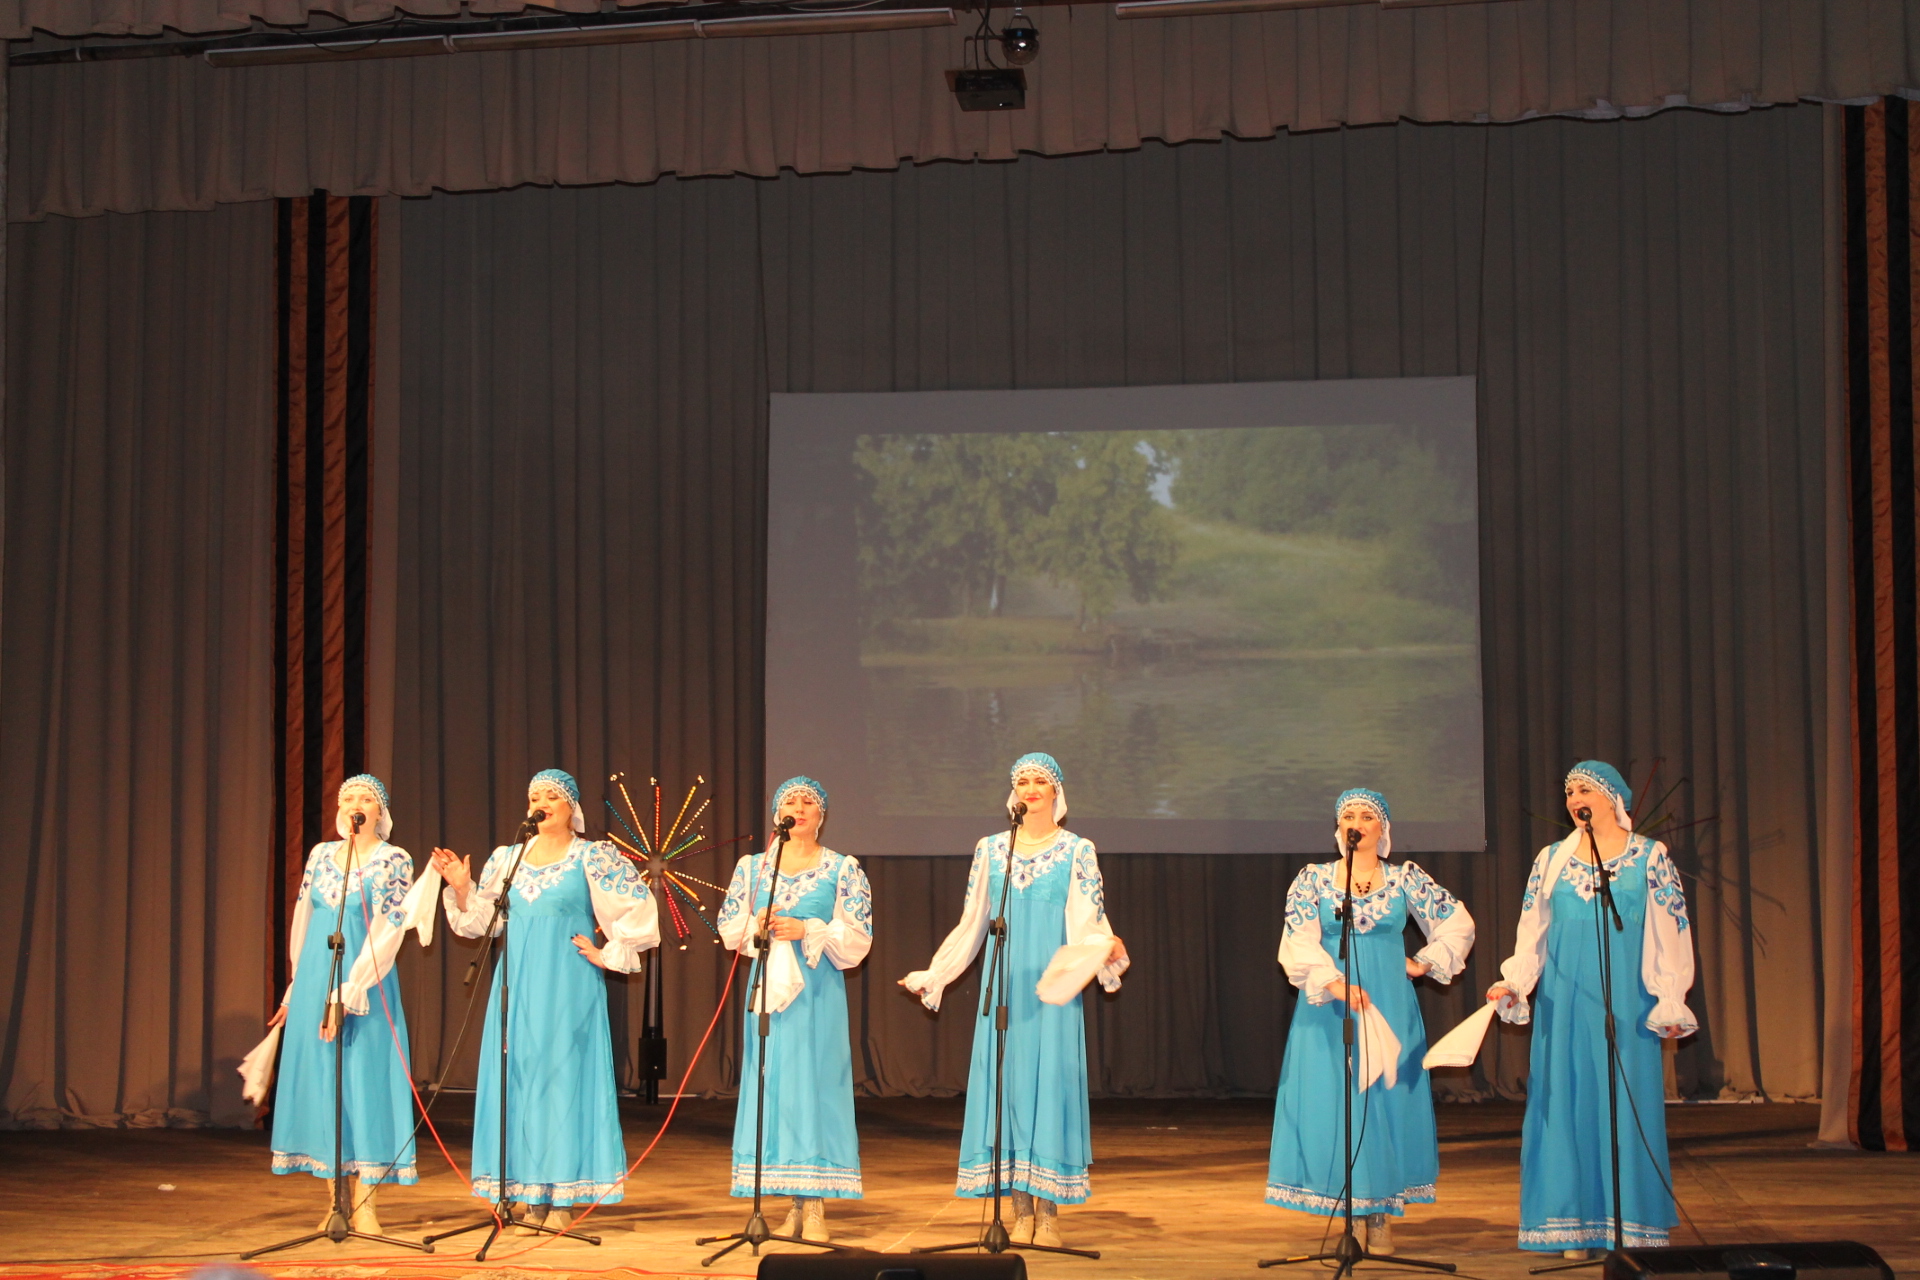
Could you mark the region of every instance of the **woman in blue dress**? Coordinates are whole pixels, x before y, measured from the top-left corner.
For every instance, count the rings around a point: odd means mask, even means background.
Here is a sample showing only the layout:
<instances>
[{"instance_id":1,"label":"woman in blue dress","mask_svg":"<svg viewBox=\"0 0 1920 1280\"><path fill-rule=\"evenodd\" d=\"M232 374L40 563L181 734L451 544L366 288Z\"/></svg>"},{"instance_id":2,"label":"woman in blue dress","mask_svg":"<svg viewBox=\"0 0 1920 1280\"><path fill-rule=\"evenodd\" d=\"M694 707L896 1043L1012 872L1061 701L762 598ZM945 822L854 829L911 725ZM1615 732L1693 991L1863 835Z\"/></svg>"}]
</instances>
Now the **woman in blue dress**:
<instances>
[{"instance_id":1,"label":"woman in blue dress","mask_svg":"<svg viewBox=\"0 0 1920 1280\"><path fill-rule=\"evenodd\" d=\"M352 1230L379 1236L374 1193L382 1182L416 1183L407 1026L393 963L406 930L406 899L414 875L410 855L386 842L393 826L386 790L378 778L364 774L347 779L338 791L336 827L341 839L318 844L310 852L291 923L288 955L293 981L269 1025L284 1027L273 1118L272 1171L277 1174L304 1172L329 1180L340 1172L356 1174L360 1182L350 1220ZM330 1011L328 939L339 921L350 967L339 986L346 1015L338 1028ZM341 1171L333 1169L335 1033L342 1035Z\"/></svg>"},{"instance_id":2,"label":"woman in blue dress","mask_svg":"<svg viewBox=\"0 0 1920 1280\"><path fill-rule=\"evenodd\" d=\"M1616 769L1600 761L1582 761L1565 778L1566 808L1577 824L1573 835L1538 852L1525 892L1514 954L1502 964L1502 979L1487 992L1505 1022L1533 1024L1527 1106L1522 1135L1520 1248L1579 1257L1611 1247L1613 1207L1608 1119L1608 1078L1599 950L1602 927L1611 943L1612 1004L1619 1050L1618 1141L1621 1159L1621 1213L1624 1242L1630 1247L1664 1246L1676 1221L1669 1176L1660 1040L1695 1032L1698 1023L1684 1001L1693 980L1694 958L1683 888L1664 844L1632 832L1632 792ZM1601 867L1609 880L1622 928L1602 924ZM1578 824L1591 820L1591 840Z\"/></svg>"},{"instance_id":3,"label":"woman in blue dress","mask_svg":"<svg viewBox=\"0 0 1920 1280\"><path fill-rule=\"evenodd\" d=\"M772 853L747 855L738 862L716 923L725 946L756 958L755 928L772 900L771 941L766 962L766 1006L770 1011L761 1188L767 1194L793 1196L793 1204L777 1234L829 1242L823 1199L862 1197L844 970L860 964L871 948L872 902L868 880L855 859L823 847L818 841L828 804L825 786L803 775L777 787L772 807L774 819L794 821L780 863L776 889ZM744 1052L732 1150L732 1195L746 1198L754 1195L760 1041L756 1003L750 998L744 1024Z\"/></svg>"},{"instance_id":4,"label":"woman in blue dress","mask_svg":"<svg viewBox=\"0 0 1920 1280\"><path fill-rule=\"evenodd\" d=\"M1014 1241L1061 1248L1056 1206L1089 1199L1091 1155L1084 1020L1079 996L1060 1006L1041 1002L1035 988L1058 948L1069 943L1110 948L1097 976L1105 990L1116 991L1130 959L1108 924L1095 846L1060 826L1067 810L1062 769L1049 754L1031 753L1014 762L1008 806L1025 805L1011 856L1006 830L981 839L974 850L962 918L937 951L928 969L909 974L900 984L919 995L927 1008L938 1011L943 990L967 968L981 949L1011 865L1012 890L1008 908L1008 972L1002 1187L1011 1188L1015 1214ZM976 1018L956 1194L975 1198L992 1195L996 1036L993 1018Z\"/></svg>"},{"instance_id":5,"label":"woman in blue dress","mask_svg":"<svg viewBox=\"0 0 1920 1280\"><path fill-rule=\"evenodd\" d=\"M627 1163L618 1112L604 971L634 972L644 951L659 944L657 905L635 867L608 842L587 842L578 786L570 775L552 768L535 775L528 788L528 814L543 813L512 882L507 958L512 984L507 1120L506 1198L522 1203L524 1219L559 1231L571 1226L573 1205L620 1201ZM476 1196L495 1200L501 1187L499 1034L500 967L496 965L483 1037L476 1093L471 1185ZM517 845L494 849L476 885L468 863L447 849L433 850L433 865L448 885L443 896L451 928L465 937L482 937L492 922L500 884L522 849ZM607 941L598 947L592 940L596 927Z\"/></svg>"},{"instance_id":6,"label":"woman in blue dress","mask_svg":"<svg viewBox=\"0 0 1920 1280\"><path fill-rule=\"evenodd\" d=\"M1345 1139L1340 1098L1346 1073L1342 1005L1350 1006L1356 1019L1377 1008L1397 1044L1358 1034L1352 1109L1354 1130L1353 1214L1365 1218L1368 1251L1392 1253L1390 1217L1401 1216L1407 1203L1433 1203L1438 1169L1437 1136L1428 1078L1422 1064L1428 1044L1412 980L1425 976L1447 983L1461 971L1474 941L1476 927L1466 908L1413 861L1391 862L1390 808L1384 796L1369 789L1351 789L1336 800L1336 849L1345 850L1349 832L1358 833L1351 857L1354 928L1349 947L1350 987L1336 958L1343 926L1338 915L1346 896L1347 860L1308 865L1289 889L1279 962L1302 996L1295 1005L1277 1094L1266 1202L1315 1214L1343 1213ZM1411 959L1406 954L1404 927L1411 916L1427 940ZM1369 1046L1394 1056L1393 1065L1366 1060Z\"/></svg>"}]
</instances>

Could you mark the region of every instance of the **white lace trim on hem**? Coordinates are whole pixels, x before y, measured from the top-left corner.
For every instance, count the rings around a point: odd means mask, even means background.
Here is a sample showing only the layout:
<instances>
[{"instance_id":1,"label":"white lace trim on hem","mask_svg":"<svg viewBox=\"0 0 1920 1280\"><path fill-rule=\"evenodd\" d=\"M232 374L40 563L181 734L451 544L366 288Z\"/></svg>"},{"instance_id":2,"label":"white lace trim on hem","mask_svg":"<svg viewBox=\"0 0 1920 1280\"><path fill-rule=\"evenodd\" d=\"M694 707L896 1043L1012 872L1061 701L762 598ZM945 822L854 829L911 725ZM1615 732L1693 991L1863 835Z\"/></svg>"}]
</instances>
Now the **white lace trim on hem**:
<instances>
[{"instance_id":1,"label":"white lace trim on hem","mask_svg":"<svg viewBox=\"0 0 1920 1280\"><path fill-rule=\"evenodd\" d=\"M510 1178L507 1183L506 1199L535 1204L574 1204L586 1202L617 1203L623 1196L624 1179L608 1182L585 1180L560 1183L528 1183ZM475 1177L472 1182L473 1195L493 1201L499 1198L499 1178L489 1175Z\"/></svg>"},{"instance_id":2,"label":"white lace trim on hem","mask_svg":"<svg viewBox=\"0 0 1920 1280\"><path fill-rule=\"evenodd\" d=\"M371 1178L380 1183L396 1183L410 1185L417 1183L417 1170L414 1160L403 1161L390 1167L386 1161L363 1161L349 1160L344 1162L346 1173L357 1178ZM320 1177L334 1177L330 1161L298 1153L273 1151L271 1171L277 1175L304 1172Z\"/></svg>"},{"instance_id":3,"label":"white lace trim on hem","mask_svg":"<svg viewBox=\"0 0 1920 1280\"><path fill-rule=\"evenodd\" d=\"M1066 1174L1029 1161L1012 1158L1001 1163L1002 1186L1009 1190L1021 1190L1059 1204L1083 1203L1090 1195L1090 1179L1086 1173ZM993 1164L989 1161L960 1167L956 1195L963 1197L982 1197L991 1195L993 1188Z\"/></svg>"},{"instance_id":4,"label":"white lace trim on hem","mask_svg":"<svg viewBox=\"0 0 1920 1280\"><path fill-rule=\"evenodd\" d=\"M783 1164L763 1166L761 1185L763 1194L797 1196L819 1196L837 1198L862 1198L863 1192L860 1170L826 1165ZM736 1162L733 1167L731 1195L750 1197L753 1193L753 1164Z\"/></svg>"},{"instance_id":5,"label":"white lace trim on hem","mask_svg":"<svg viewBox=\"0 0 1920 1280\"><path fill-rule=\"evenodd\" d=\"M1540 1226L1531 1228L1523 1227L1518 1234L1520 1247L1534 1249L1610 1248L1613 1234L1611 1219L1593 1220L1560 1218L1548 1219ZM1631 1247L1663 1247L1668 1243L1669 1228L1651 1226L1628 1221L1622 1224L1623 1241Z\"/></svg>"},{"instance_id":6,"label":"white lace trim on hem","mask_svg":"<svg viewBox=\"0 0 1920 1280\"><path fill-rule=\"evenodd\" d=\"M1344 1211L1344 1197L1327 1195L1307 1188L1269 1182L1265 1197L1267 1204L1313 1213L1339 1213ZM1436 1199L1435 1184L1422 1184L1407 1188L1397 1195L1386 1197L1356 1197L1354 1204L1355 1217L1375 1213L1403 1214L1404 1205L1434 1203Z\"/></svg>"}]
</instances>

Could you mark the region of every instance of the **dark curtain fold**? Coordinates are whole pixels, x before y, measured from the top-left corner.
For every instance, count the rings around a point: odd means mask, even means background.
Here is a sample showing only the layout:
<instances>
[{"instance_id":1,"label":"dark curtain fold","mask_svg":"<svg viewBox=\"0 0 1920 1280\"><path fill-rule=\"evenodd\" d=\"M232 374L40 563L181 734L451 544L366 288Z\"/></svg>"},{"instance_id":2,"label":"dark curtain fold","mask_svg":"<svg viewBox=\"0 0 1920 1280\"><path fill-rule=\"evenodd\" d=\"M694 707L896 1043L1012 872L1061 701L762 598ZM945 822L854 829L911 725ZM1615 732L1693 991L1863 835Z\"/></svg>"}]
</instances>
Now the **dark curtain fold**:
<instances>
[{"instance_id":1,"label":"dark curtain fold","mask_svg":"<svg viewBox=\"0 0 1920 1280\"><path fill-rule=\"evenodd\" d=\"M323 192L274 202L275 408L273 662L274 790L270 918L276 991L288 983L287 935L309 851L318 841L337 839L334 817L340 783L367 768L371 430L377 202L369 197L332 197Z\"/></svg>"},{"instance_id":2,"label":"dark curtain fold","mask_svg":"<svg viewBox=\"0 0 1920 1280\"><path fill-rule=\"evenodd\" d=\"M1920 141L1913 104L1895 100L1846 110L1844 125L1846 380L1850 482L1855 810L1853 1038L1848 1107L1851 1140L1871 1150L1911 1150L1920 1109L1920 877L1912 858L1920 841L1920 567L1916 552L1916 467L1914 425L1917 378L1913 230L1920 194L1920 167L1913 158Z\"/></svg>"},{"instance_id":3,"label":"dark curtain fold","mask_svg":"<svg viewBox=\"0 0 1920 1280\"><path fill-rule=\"evenodd\" d=\"M35 1125L237 1123L249 1116L233 1067L259 1037L269 1004L268 859L273 796L270 658L273 434L272 205L256 203L199 214L156 214L14 227L9 238L4 629L0 644L0 770L15 786L18 813L0 837L0 865L10 886L0 918L0 988L7 1002L0 1051L1 1123Z\"/></svg>"},{"instance_id":4,"label":"dark curtain fold","mask_svg":"<svg viewBox=\"0 0 1920 1280\"><path fill-rule=\"evenodd\" d=\"M420 835L482 857L517 809L526 776L549 762L575 769L591 795L609 770L715 780L720 834L762 832L756 687L761 629L766 393L1462 374L1481 377L1481 523L1490 851L1422 859L1475 910L1482 940L1464 977L1424 997L1436 1028L1471 1010L1509 945L1527 863L1549 838L1564 767L1595 754L1657 781L1696 919L1703 1032L1677 1056L1682 1090L1816 1094L1821 1026L1816 805L1824 769L1821 129L1817 108L1783 108L1734 117L1681 112L1614 125L1552 120L1505 128L1394 126L1008 164L941 164L877 173L432 197L404 210L404 543L396 775ZM1301 859L1116 856L1106 862L1112 916L1137 958L1123 993L1088 1001L1094 1088L1109 1095L1264 1092L1276 1078L1291 995L1273 961L1285 888ZM870 858L879 934L852 985L857 1077L874 1092L952 1092L965 1084L970 980L935 1019L894 987L957 919L964 872L958 860ZM673 1081L712 1010L726 959L700 942L667 958ZM459 1022L461 943L448 943L408 975L420 1062L432 1064ZM1524 1033L1504 1033L1460 1092L1518 1089L1525 1072ZM727 1087L738 1041L735 1009L694 1085ZM631 1081L639 985L620 985L622 1067Z\"/></svg>"}]
</instances>

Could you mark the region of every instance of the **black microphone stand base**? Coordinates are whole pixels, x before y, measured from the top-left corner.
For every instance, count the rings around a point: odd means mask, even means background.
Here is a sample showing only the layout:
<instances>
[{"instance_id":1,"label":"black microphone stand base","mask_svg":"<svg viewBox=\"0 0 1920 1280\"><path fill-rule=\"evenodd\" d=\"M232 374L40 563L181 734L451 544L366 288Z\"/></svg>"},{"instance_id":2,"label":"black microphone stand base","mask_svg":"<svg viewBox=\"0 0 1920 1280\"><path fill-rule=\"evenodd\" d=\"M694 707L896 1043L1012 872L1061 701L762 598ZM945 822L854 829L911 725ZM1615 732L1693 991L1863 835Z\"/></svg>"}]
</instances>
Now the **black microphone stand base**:
<instances>
[{"instance_id":1,"label":"black microphone stand base","mask_svg":"<svg viewBox=\"0 0 1920 1280\"><path fill-rule=\"evenodd\" d=\"M1457 1270L1456 1264L1410 1258L1397 1254L1379 1254L1368 1252L1349 1228L1330 1252L1260 1260L1257 1265L1262 1268L1335 1260L1339 1265L1333 1280L1342 1280L1364 1262L1376 1262L1384 1265L1422 1269L1451 1273Z\"/></svg>"},{"instance_id":2,"label":"black microphone stand base","mask_svg":"<svg viewBox=\"0 0 1920 1280\"><path fill-rule=\"evenodd\" d=\"M909 1252L913 1254L926 1254L967 1250L978 1250L995 1255L1011 1250L1039 1252L1069 1255L1097 1260L1101 1256L1098 1251L1013 1241L1007 1230L996 1198L994 1216L979 1236L973 1240L912 1248Z\"/></svg>"},{"instance_id":3,"label":"black microphone stand base","mask_svg":"<svg viewBox=\"0 0 1920 1280\"><path fill-rule=\"evenodd\" d=\"M745 1227L740 1231L722 1235L697 1238L694 1243L701 1246L727 1241L731 1242L713 1254L701 1260L701 1266L706 1267L743 1245L751 1246L752 1255L758 1257L760 1246L772 1242L797 1244L837 1252L856 1251L845 1245L806 1239L802 1237L776 1234L768 1227L765 1217L756 1205Z\"/></svg>"},{"instance_id":4,"label":"black microphone stand base","mask_svg":"<svg viewBox=\"0 0 1920 1280\"><path fill-rule=\"evenodd\" d=\"M351 1228L347 1214L336 1204L325 1227L292 1239L249 1251L240 1255L240 1261L248 1261L267 1254L297 1247L323 1239L338 1244L351 1239L368 1241L415 1250L430 1254L434 1252L431 1236L418 1243L391 1237L356 1231Z\"/></svg>"},{"instance_id":5,"label":"black microphone stand base","mask_svg":"<svg viewBox=\"0 0 1920 1280\"><path fill-rule=\"evenodd\" d=\"M535 1233L559 1236L582 1241L595 1246L601 1245L601 1237L569 1229L558 1229L516 1218L502 1205L498 1216L492 1216L461 1227L424 1238L430 1253L432 1243L482 1229L489 1229L489 1234L475 1255L475 1261L484 1261L489 1251L506 1226L518 1227Z\"/></svg>"}]
</instances>

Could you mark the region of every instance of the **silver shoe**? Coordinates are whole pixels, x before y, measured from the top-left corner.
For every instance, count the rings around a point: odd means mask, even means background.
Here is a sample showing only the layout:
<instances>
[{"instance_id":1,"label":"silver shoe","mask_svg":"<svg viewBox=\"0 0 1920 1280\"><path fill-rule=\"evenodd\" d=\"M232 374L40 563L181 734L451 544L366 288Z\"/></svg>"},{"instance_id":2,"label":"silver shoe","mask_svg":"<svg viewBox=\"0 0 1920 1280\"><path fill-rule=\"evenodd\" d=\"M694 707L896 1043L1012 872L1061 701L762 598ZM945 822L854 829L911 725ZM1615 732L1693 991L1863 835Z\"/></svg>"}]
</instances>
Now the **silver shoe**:
<instances>
[{"instance_id":1,"label":"silver shoe","mask_svg":"<svg viewBox=\"0 0 1920 1280\"><path fill-rule=\"evenodd\" d=\"M1391 1230L1391 1218L1387 1213L1369 1213L1366 1218L1366 1250L1370 1253L1382 1255L1390 1255L1395 1252Z\"/></svg>"},{"instance_id":2,"label":"silver shoe","mask_svg":"<svg viewBox=\"0 0 1920 1280\"><path fill-rule=\"evenodd\" d=\"M824 1216L824 1199L820 1197L807 1197L804 1202L803 1220L800 1234L801 1238L810 1242L828 1243L832 1240Z\"/></svg>"}]
</instances>

